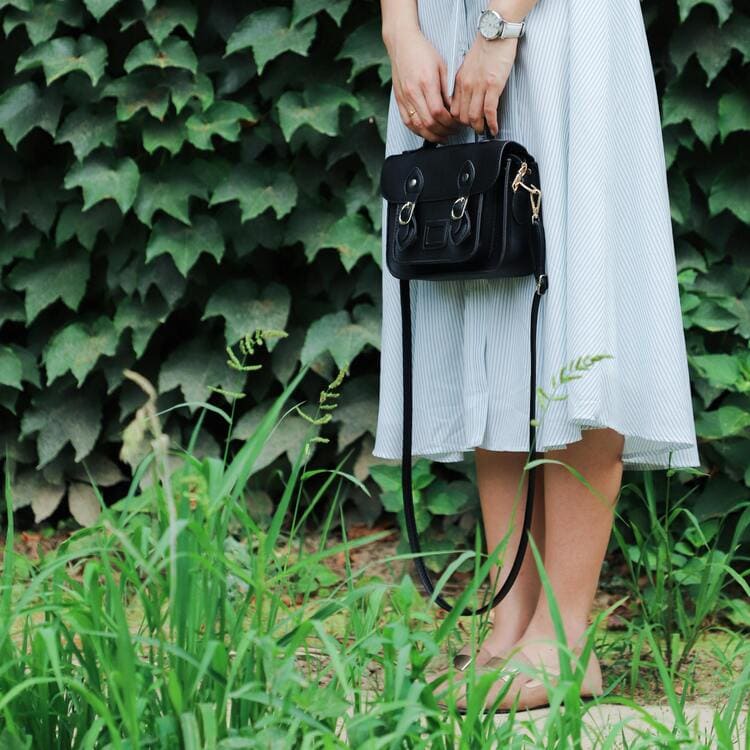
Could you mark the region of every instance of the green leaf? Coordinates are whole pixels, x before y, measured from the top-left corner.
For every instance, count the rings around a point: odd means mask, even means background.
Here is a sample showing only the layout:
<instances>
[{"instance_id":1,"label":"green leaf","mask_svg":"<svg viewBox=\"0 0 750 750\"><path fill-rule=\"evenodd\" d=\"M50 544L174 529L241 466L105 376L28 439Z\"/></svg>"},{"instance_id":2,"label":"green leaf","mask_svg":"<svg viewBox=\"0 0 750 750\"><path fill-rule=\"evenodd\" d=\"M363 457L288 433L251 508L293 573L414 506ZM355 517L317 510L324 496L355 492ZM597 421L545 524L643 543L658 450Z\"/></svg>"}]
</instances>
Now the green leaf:
<instances>
[{"instance_id":1,"label":"green leaf","mask_svg":"<svg viewBox=\"0 0 750 750\"><path fill-rule=\"evenodd\" d=\"M55 242L59 245L76 236L81 245L91 252L100 231L105 231L109 237L110 241L113 241L122 224L122 215L117 207L111 202L107 201L96 205L87 211L83 211L81 206L78 202L66 204L58 220L55 231Z\"/></svg>"},{"instance_id":2,"label":"green leaf","mask_svg":"<svg viewBox=\"0 0 750 750\"><path fill-rule=\"evenodd\" d=\"M347 81L352 81L358 74L372 67L377 67L380 80L383 85L391 79L390 62L382 39L381 22L377 20L372 20L359 27L347 36L341 49L334 60L350 59L353 65Z\"/></svg>"},{"instance_id":3,"label":"green leaf","mask_svg":"<svg viewBox=\"0 0 750 750\"><path fill-rule=\"evenodd\" d=\"M188 42L177 37L168 37L158 46L153 40L149 39L142 41L131 50L124 62L123 66L126 72L130 73L139 68L146 67L155 67L160 69L173 68L180 68L188 70L195 75L197 71L197 58L192 48Z\"/></svg>"},{"instance_id":4,"label":"green leaf","mask_svg":"<svg viewBox=\"0 0 750 750\"><path fill-rule=\"evenodd\" d=\"M373 230L368 221L360 214L353 214L341 218L332 225L323 240L324 246L333 247L338 253L340 259L346 270L350 272L359 259L368 255L375 257L381 253L381 239Z\"/></svg>"},{"instance_id":5,"label":"green leaf","mask_svg":"<svg viewBox=\"0 0 750 750\"><path fill-rule=\"evenodd\" d=\"M42 235L37 229L23 225L10 232L4 233L0 238L0 269L15 260L33 258L37 250L40 246Z\"/></svg>"},{"instance_id":6,"label":"green leaf","mask_svg":"<svg viewBox=\"0 0 750 750\"><path fill-rule=\"evenodd\" d=\"M57 300L61 300L72 310L76 311L84 294L89 275L89 264L87 258L80 256L69 256L56 259L41 259L19 263L9 275L8 280L11 288L25 291L25 308L27 324L32 323L40 312Z\"/></svg>"},{"instance_id":7,"label":"green leaf","mask_svg":"<svg viewBox=\"0 0 750 750\"><path fill-rule=\"evenodd\" d=\"M232 345L245 335L259 329L271 329L284 330L287 324L291 300L288 288L272 281L260 291L252 280L236 279L225 283L213 293L207 304L202 320L217 316L223 317L225 321L225 337L228 345ZM278 339L268 339L268 349L272 350Z\"/></svg>"},{"instance_id":8,"label":"green leaf","mask_svg":"<svg viewBox=\"0 0 750 750\"><path fill-rule=\"evenodd\" d=\"M693 8L699 5L704 4L711 6L716 12L719 22L722 24L728 20L732 13L732 0L678 0L678 6L680 14L680 21L684 22L690 14Z\"/></svg>"},{"instance_id":9,"label":"green leaf","mask_svg":"<svg viewBox=\"0 0 750 750\"><path fill-rule=\"evenodd\" d=\"M193 3L182 0L161 0L146 16L144 21L147 31L157 44L161 44L176 28L181 26L191 37L195 35L198 18L197 10Z\"/></svg>"},{"instance_id":10,"label":"green leaf","mask_svg":"<svg viewBox=\"0 0 750 750\"><path fill-rule=\"evenodd\" d=\"M75 163L64 177L64 188L82 187L84 202L84 211L102 200L113 199L118 205L122 213L126 213L135 201L140 176L136 163L129 157L116 161L111 154L102 155L98 154L86 158L83 162Z\"/></svg>"},{"instance_id":11,"label":"green leaf","mask_svg":"<svg viewBox=\"0 0 750 750\"><path fill-rule=\"evenodd\" d=\"M374 334L371 326L365 325L352 319L348 311L342 310L337 312L330 313L315 321L308 329L301 354L301 360L303 365L310 363L323 353L329 352L333 358L338 368L342 368L347 362L351 363L368 343L378 348L380 344L378 336Z\"/></svg>"},{"instance_id":12,"label":"green leaf","mask_svg":"<svg viewBox=\"0 0 750 750\"><path fill-rule=\"evenodd\" d=\"M129 119L141 109L146 109L156 120L162 120L166 113L169 105L170 89L164 82L162 75L151 69L147 69L118 78L106 84L102 90L101 97L113 97L117 99L117 120L121 122Z\"/></svg>"},{"instance_id":13,"label":"green leaf","mask_svg":"<svg viewBox=\"0 0 750 750\"><path fill-rule=\"evenodd\" d=\"M247 374L228 367L226 354L222 346L217 346L215 339L204 337L196 337L183 344L170 355L164 363L159 374L159 391L165 393L179 386L187 402L197 402L206 400L211 396L210 387L220 387L233 392L239 391L243 386Z\"/></svg>"},{"instance_id":14,"label":"green leaf","mask_svg":"<svg viewBox=\"0 0 750 750\"><path fill-rule=\"evenodd\" d=\"M42 468L55 458L66 444L70 443L75 451L75 460L80 461L92 451L101 429L101 401L90 392L76 391L63 391L47 388L35 396L32 400L33 405L24 412L21 421L21 436L25 437L36 433L37 450L39 461L37 468Z\"/></svg>"},{"instance_id":15,"label":"green leaf","mask_svg":"<svg viewBox=\"0 0 750 750\"><path fill-rule=\"evenodd\" d=\"M54 136L56 131L62 104L62 99L58 89L47 89L43 94L33 82L27 82L4 91L0 98L0 128L11 146L15 149L22 138L35 127L39 127Z\"/></svg>"},{"instance_id":16,"label":"green leaf","mask_svg":"<svg viewBox=\"0 0 750 750\"><path fill-rule=\"evenodd\" d=\"M336 408L331 412L333 421L339 424L337 444L337 449L339 453L366 433L375 434L377 423L378 399L378 385L377 378L373 375L363 375L347 381L339 388L341 396L336 399Z\"/></svg>"},{"instance_id":17,"label":"green leaf","mask_svg":"<svg viewBox=\"0 0 750 750\"><path fill-rule=\"evenodd\" d=\"M750 130L750 94L744 89L737 88L723 95L719 101L719 131L723 141L731 133Z\"/></svg>"},{"instance_id":18,"label":"green leaf","mask_svg":"<svg viewBox=\"0 0 750 750\"><path fill-rule=\"evenodd\" d=\"M715 216L724 210L729 210L745 224L750 224L750 174L747 166L739 163L730 163L726 167L720 170L716 176L709 195L709 205L711 214Z\"/></svg>"},{"instance_id":19,"label":"green leaf","mask_svg":"<svg viewBox=\"0 0 750 750\"><path fill-rule=\"evenodd\" d=\"M65 119L58 131L55 139L56 143L70 143L78 161L82 161L94 150L102 145L113 147L115 142L116 132L116 123L111 113L97 112L85 106L71 112Z\"/></svg>"},{"instance_id":20,"label":"green leaf","mask_svg":"<svg viewBox=\"0 0 750 750\"><path fill-rule=\"evenodd\" d=\"M208 253L218 261L222 258L225 248L223 235L217 222L211 216L199 215L193 218L192 226L187 226L171 218L158 219L155 224L146 249L146 260L149 261L162 254L169 254L181 274L186 277L189 271L203 252Z\"/></svg>"},{"instance_id":21,"label":"green leaf","mask_svg":"<svg viewBox=\"0 0 750 750\"><path fill-rule=\"evenodd\" d=\"M7 346L0 346L0 385L22 390L22 375L23 373L22 362L13 349Z\"/></svg>"},{"instance_id":22,"label":"green leaf","mask_svg":"<svg viewBox=\"0 0 750 750\"><path fill-rule=\"evenodd\" d=\"M729 405L720 407L716 410L699 413L696 420L696 432L702 438L708 440L718 440L743 433L750 424L750 411L736 406Z\"/></svg>"},{"instance_id":23,"label":"green leaf","mask_svg":"<svg viewBox=\"0 0 750 750\"><path fill-rule=\"evenodd\" d=\"M88 76L95 87L104 73L107 60L107 47L102 41L88 35L83 35L76 40L69 37L58 37L42 43L21 54L17 60L15 68L16 73L38 67L43 68L48 86L60 78L74 71L79 71Z\"/></svg>"},{"instance_id":24,"label":"green leaf","mask_svg":"<svg viewBox=\"0 0 750 750\"><path fill-rule=\"evenodd\" d=\"M308 50L314 38L317 25L316 19L312 18L300 25L290 25L291 13L289 9L284 7L272 7L255 11L243 19L229 38L226 45L225 57L235 52L251 48L260 75L268 62L286 52L294 52L307 57Z\"/></svg>"},{"instance_id":25,"label":"green leaf","mask_svg":"<svg viewBox=\"0 0 750 750\"><path fill-rule=\"evenodd\" d=\"M321 11L327 12L330 17L340 26L344 15L351 5L351 0L294 0L291 23L297 25L308 18L315 15Z\"/></svg>"},{"instance_id":26,"label":"green leaf","mask_svg":"<svg viewBox=\"0 0 750 750\"><path fill-rule=\"evenodd\" d=\"M298 191L296 182L290 174L274 169L254 165L240 164L217 187L213 193L209 205L211 206L234 200L239 201L243 222L254 218L272 207L279 220L290 212L296 203Z\"/></svg>"},{"instance_id":27,"label":"green leaf","mask_svg":"<svg viewBox=\"0 0 750 750\"><path fill-rule=\"evenodd\" d=\"M258 119L257 115L244 105L230 101L217 101L205 111L191 115L186 122L186 129L187 139L198 148L206 150L213 150L211 136L218 135L228 141L238 141L242 122L256 123Z\"/></svg>"},{"instance_id":28,"label":"green leaf","mask_svg":"<svg viewBox=\"0 0 750 750\"><path fill-rule=\"evenodd\" d=\"M84 4L89 11L95 18L98 21L113 7L118 4L121 0L83 0Z\"/></svg>"},{"instance_id":29,"label":"green leaf","mask_svg":"<svg viewBox=\"0 0 750 750\"><path fill-rule=\"evenodd\" d=\"M178 163L169 163L156 172L143 174L140 179L138 195L134 207L135 213L144 224L151 227L154 212L160 210L188 225L191 223L189 213L189 199L193 196L208 200L208 192L205 186L198 180L190 169Z\"/></svg>"},{"instance_id":30,"label":"green leaf","mask_svg":"<svg viewBox=\"0 0 750 750\"><path fill-rule=\"evenodd\" d=\"M733 390L740 379L740 370L738 358L728 354L689 355L689 361L700 376L706 378L712 386Z\"/></svg>"},{"instance_id":31,"label":"green leaf","mask_svg":"<svg viewBox=\"0 0 750 750\"><path fill-rule=\"evenodd\" d=\"M688 120L699 139L708 147L718 132L718 104L716 92L697 85L684 75L669 84L664 93L663 102L663 126Z\"/></svg>"},{"instance_id":32,"label":"green leaf","mask_svg":"<svg viewBox=\"0 0 750 750\"><path fill-rule=\"evenodd\" d=\"M467 481L458 481L448 482L441 480L436 480L426 494L426 507L432 515L452 515L461 513L469 507L474 493L471 483Z\"/></svg>"},{"instance_id":33,"label":"green leaf","mask_svg":"<svg viewBox=\"0 0 750 750\"><path fill-rule=\"evenodd\" d=\"M153 334L166 319L170 312L170 305L163 299L154 299L141 303L132 298L126 298L118 305L114 320L114 325L119 336L127 329L132 330L132 344L135 355L140 358L143 354Z\"/></svg>"},{"instance_id":34,"label":"green leaf","mask_svg":"<svg viewBox=\"0 0 750 750\"><path fill-rule=\"evenodd\" d=\"M172 101L175 107L175 111L178 115L192 99L196 99L203 112L214 103L214 89L210 78L202 73L192 75L183 70L176 70L170 73L170 80L169 89Z\"/></svg>"},{"instance_id":35,"label":"green leaf","mask_svg":"<svg viewBox=\"0 0 750 750\"><path fill-rule=\"evenodd\" d=\"M356 98L343 88L325 83L311 83L301 92L287 91L278 99L279 120L285 139L289 141L296 130L303 125L308 125L317 131L335 137L339 132L339 111L342 106L348 106L356 110L359 106Z\"/></svg>"},{"instance_id":36,"label":"green leaf","mask_svg":"<svg viewBox=\"0 0 750 750\"><path fill-rule=\"evenodd\" d=\"M80 387L101 356L112 356L116 352L119 337L117 330L111 320L105 317L100 317L89 325L79 322L72 323L55 334L44 350L43 358L47 373L47 384L51 384L54 380L68 372L72 373Z\"/></svg>"},{"instance_id":37,"label":"green leaf","mask_svg":"<svg viewBox=\"0 0 750 750\"><path fill-rule=\"evenodd\" d=\"M164 148L173 156L180 152L187 139L186 124L186 117L178 117L161 122L150 119L143 125L142 135L144 148L150 155L160 148Z\"/></svg>"},{"instance_id":38,"label":"green leaf","mask_svg":"<svg viewBox=\"0 0 750 750\"><path fill-rule=\"evenodd\" d=\"M688 60L695 54L708 79L707 86L715 79L728 63L732 52L732 39L721 29L698 14L693 14L684 24L678 27L673 35L670 46L671 57L677 69L678 74L681 74Z\"/></svg>"},{"instance_id":39,"label":"green leaf","mask_svg":"<svg viewBox=\"0 0 750 750\"><path fill-rule=\"evenodd\" d=\"M21 7L28 4L21 2L12 3L18 10L12 9L6 12L3 19L3 27L6 37L10 35L11 31L18 26L24 26L29 39L33 45L38 44L52 37L59 23L63 23L72 28L81 28L84 24L84 15L78 2L74 0L49 0L45 2L38 0L34 2L30 0L27 8Z\"/></svg>"}]
</instances>

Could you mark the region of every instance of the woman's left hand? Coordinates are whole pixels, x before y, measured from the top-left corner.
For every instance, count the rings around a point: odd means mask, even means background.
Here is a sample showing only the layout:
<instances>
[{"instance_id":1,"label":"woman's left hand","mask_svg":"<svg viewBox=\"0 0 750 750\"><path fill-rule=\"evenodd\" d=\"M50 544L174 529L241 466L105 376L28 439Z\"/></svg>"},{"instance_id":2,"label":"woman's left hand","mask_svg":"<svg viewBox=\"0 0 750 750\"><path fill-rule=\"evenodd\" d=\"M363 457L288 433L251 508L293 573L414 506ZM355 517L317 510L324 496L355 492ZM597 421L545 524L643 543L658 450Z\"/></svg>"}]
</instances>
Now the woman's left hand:
<instances>
[{"instance_id":1,"label":"woman's left hand","mask_svg":"<svg viewBox=\"0 0 750 750\"><path fill-rule=\"evenodd\" d=\"M451 102L450 113L464 125L470 125L479 135L484 132L484 118L494 137L499 131L497 113L500 97L504 89L516 56L518 38L487 40L478 33L457 72Z\"/></svg>"}]
</instances>

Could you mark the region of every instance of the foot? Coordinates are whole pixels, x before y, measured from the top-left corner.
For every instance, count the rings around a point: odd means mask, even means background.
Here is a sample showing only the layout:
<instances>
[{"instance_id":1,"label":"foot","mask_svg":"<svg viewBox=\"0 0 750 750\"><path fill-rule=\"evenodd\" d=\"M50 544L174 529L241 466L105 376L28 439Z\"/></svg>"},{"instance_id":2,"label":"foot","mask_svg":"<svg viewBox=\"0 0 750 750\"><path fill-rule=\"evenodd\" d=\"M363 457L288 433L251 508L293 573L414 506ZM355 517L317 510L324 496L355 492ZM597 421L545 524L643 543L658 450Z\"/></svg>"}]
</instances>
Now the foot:
<instances>
[{"instance_id":1,"label":"foot","mask_svg":"<svg viewBox=\"0 0 750 750\"><path fill-rule=\"evenodd\" d=\"M494 710L509 710L515 706L516 710L537 708L549 705L548 684L552 689L559 681L559 661L557 649L550 645L541 644L536 641L522 641L503 663L493 660L488 660L478 672L485 673L491 669L501 667L498 677L489 688L484 700L485 708L489 709L502 694ZM597 657L592 650L587 662L580 688L580 698L602 695L603 689L601 668ZM467 706L466 687L463 683L459 689L455 707L464 712ZM573 646L571 664L574 671L581 653L581 646Z\"/></svg>"}]
</instances>

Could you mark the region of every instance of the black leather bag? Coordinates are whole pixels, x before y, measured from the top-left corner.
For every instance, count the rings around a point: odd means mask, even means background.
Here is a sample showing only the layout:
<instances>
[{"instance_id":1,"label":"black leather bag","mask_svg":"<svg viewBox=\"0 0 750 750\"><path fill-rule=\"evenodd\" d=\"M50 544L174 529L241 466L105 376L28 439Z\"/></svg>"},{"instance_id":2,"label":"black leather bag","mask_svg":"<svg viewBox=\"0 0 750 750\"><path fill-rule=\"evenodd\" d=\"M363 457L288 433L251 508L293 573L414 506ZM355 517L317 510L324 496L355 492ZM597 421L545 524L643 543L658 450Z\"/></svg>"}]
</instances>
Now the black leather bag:
<instances>
[{"instance_id":1,"label":"black leather bag","mask_svg":"<svg viewBox=\"0 0 750 750\"><path fill-rule=\"evenodd\" d=\"M402 484L405 524L421 583L432 596L436 592L421 555L412 496L412 342L409 280L471 279L534 275L536 282L531 309L530 350L531 361L529 446L535 459L536 332L539 303L548 286L545 268L545 243L541 209L541 189L539 168L533 156L518 142L492 137L485 121L484 140L477 133L472 143L438 144L425 140L421 147L387 157L383 163L380 182L381 196L387 201L386 262L389 272L400 281L403 359L403 431ZM517 577L526 550L533 509L535 466L529 469L527 497L521 539L508 576L492 600L478 609L464 608L461 615L477 614L494 607L506 596ZM447 611L454 609L439 593L434 600Z\"/></svg>"}]
</instances>

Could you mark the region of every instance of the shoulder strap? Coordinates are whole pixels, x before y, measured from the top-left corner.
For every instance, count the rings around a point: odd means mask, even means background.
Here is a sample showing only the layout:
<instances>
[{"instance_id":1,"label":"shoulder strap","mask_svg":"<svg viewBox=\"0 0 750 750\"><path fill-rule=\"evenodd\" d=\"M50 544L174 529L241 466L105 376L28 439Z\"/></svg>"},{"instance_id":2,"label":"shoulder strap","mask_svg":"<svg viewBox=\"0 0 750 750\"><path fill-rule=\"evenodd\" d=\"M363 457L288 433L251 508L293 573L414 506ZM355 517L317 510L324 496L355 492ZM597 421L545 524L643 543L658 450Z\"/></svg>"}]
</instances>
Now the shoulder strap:
<instances>
[{"instance_id":1,"label":"shoulder strap","mask_svg":"<svg viewBox=\"0 0 750 750\"><path fill-rule=\"evenodd\" d=\"M402 482L404 513L408 537L418 574L424 587L431 596L435 594L434 585L421 555L412 494L412 365L410 291L408 279L400 279L400 289L402 328L403 372L403 429L402 452ZM541 297L547 289L547 277L545 271L545 240L541 220L534 220L532 228L532 252L534 260L534 275L537 282L531 308L530 349L531 360L530 393L530 422L529 445L532 452L532 460L537 457L535 443L536 341L538 310ZM465 616L481 613L496 606L509 592L519 573L527 547L528 537L532 517L536 465L529 470L527 497L522 530L517 552L508 576L492 601L477 609L465 608L461 614ZM454 608L438 593L434 599L440 607L449 612Z\"/></svg>"}]
</instances>

